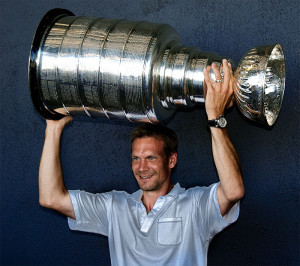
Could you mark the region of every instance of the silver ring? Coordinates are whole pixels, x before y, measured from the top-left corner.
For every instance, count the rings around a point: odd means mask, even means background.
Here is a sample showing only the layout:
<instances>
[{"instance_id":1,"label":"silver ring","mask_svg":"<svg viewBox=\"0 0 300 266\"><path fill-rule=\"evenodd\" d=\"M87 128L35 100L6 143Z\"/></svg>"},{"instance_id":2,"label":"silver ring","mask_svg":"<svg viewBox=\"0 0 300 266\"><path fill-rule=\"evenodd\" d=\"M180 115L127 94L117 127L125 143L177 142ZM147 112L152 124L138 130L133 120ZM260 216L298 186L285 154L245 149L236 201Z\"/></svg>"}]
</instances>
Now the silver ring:
<instances>
[{"instance_id":1,"label":"silver ring","mask_svg":"<svg viewBox=\"0 0 300 266\"><path fill-rule=\"evenodd\" d=\"M215 81L216 83L220 83L223 82L223 79L216 79Z\"/></svg>"}]
</instances>

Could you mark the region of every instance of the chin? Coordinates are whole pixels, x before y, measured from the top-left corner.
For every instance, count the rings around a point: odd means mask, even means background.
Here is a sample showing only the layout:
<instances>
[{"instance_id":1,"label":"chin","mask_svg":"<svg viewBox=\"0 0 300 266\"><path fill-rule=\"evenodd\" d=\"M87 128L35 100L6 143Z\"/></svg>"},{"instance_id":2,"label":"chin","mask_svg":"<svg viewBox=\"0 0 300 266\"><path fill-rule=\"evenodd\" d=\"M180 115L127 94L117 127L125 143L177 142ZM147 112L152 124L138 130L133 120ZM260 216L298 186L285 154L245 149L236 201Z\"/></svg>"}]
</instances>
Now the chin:
<instances>
[{"instance_id":1,"label":"chin","mask_svg":"<svg viewBox=\"0 0 300 266\"><path fill-rule=\"evenodd\" d=\"M139 186L141 190L146 191L154 191L158 190L160 186L158 185L160 184L143 184L139 183Z\"/></svg>"},{"instance_id":2,"label":"chin","mask_svg":"<svg viewBox=\"0 0 300 266\"><path fill-rule=\"evenodd\" d=\"M141 190L145 191L149 191L147 192L151 191L155 191L156 189L157 188L149 187L141 187L140 186Z\"/></svg>"}]
</instances>

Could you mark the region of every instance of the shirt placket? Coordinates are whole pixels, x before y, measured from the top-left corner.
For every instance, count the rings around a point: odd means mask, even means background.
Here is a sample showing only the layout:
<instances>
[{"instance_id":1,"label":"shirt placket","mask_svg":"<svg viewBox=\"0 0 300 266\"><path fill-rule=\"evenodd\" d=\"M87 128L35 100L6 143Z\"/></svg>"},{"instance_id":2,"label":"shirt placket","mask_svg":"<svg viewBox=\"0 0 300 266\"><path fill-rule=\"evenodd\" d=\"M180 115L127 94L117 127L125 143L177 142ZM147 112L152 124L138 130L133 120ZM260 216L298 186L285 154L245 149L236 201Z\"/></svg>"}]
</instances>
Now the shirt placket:
<instances>
[{"instance_id":1,"label":"shirt placket","mask_svg":"<svg viewBox=\"0 0 300 266\"><path fill-rule=\"evenodd\" d=\"M167 199L166 197L159 197L154 206L152 210L151 210L147 215L145 206L142 204L141 203L142 212L140 216L140 224L141 226L140 231L144 233L147 233L156 219L157 217L157 216L164 205Z\"/></svg>"}]
</instances>

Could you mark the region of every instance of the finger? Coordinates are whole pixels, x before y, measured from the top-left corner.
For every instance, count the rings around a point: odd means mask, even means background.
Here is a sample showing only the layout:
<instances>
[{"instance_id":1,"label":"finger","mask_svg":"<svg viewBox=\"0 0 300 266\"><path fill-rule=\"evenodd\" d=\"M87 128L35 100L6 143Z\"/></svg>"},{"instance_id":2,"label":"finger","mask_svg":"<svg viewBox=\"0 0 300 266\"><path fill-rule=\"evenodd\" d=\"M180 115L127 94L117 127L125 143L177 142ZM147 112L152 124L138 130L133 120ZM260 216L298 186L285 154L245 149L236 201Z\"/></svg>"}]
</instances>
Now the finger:
<instances>
[{"instance_id":1,"label":"finger","mask_svg":"<svg viewBox=\"0 0 300 266\"><path fill-rule=\"evenodd\" d=\"M65 119L65 123L66 125L70 123L71 121L72 123L73 117L71 115L67 115L63 118Z\"/></svg>"},{"instance_id":2,"label":"finger","mask_svg":"<svg viewBox=\"0 0 300 266\"><path fill-rule=\"evenodd\" d=\"M230 100L228 108L229 106L229 108L233 106L235 98L234 99L234 95L233 94Z\"/></svg>"},{"instance_id":3,"label":"finger","mask_svg":"<svg viewBox=\"0 0 300 266\"><path fill-rule=\"evenodd\" d=\"M228 64L230 72L231 79L233 80L234 76L233 75L233 71L232 66L230 62L228 62Z\"/></svg>"},{"instance_id":4,"label":"finger","mask_svg":"<svg viewBox=\"0 0 300 266\"><path fill-rule=\"evenodd\" d=\"M227 84L229 84L230 80L230 69L228 63L229 62L225 59L224 58L222 62L223 64L224 78L224 82L225 86Z\"/></svg>"},{"instance_id":5,"label":"finger","mask_svg":"<svg viewBox=\"0 0 300 266\"><path fill-rule=\"evenodd\" d=\"M230 62L228 62L228 66L230 70L231 75L233 75L233 73L232 66Z\"/></svg>"},{"instance_id":6,"label":"finger","mask_svg":"<svg viewBox=\"0 0 300 266\"><path fill-rule=\"evenodd\" d=\"M235 100L235 94L232 94L232 101L234 104Z\"/></svg>"},{"instance_id":7,"label":"finger","mask_svg":"<svg viewBox=\"0 0 300 266\"><path fill-rule=\"evenodd\" d=\"M221 80L222 78L219 68L217 65L218 64L212 63L212 68L216 78L216 80Z\"/></svg>"},{"instance_id":8,"label":"finger","mask_svg":"<svg viewBox=\"0 0 300 266\"><path fill-rule=\"evenodd\" d=\"M219 69L221 77L222 80L224 77L223 65L221 65L220 69Z\"/></svg>"},{"instance_id":9,"label":"finger","mask_svg":"<svg viewBox=\"0 0 300 266\"><path fill-rule=\"evenodd\" d=\"M204 76L206 84L211 86L212 84L209 73L210 72L211 66L206 66L208 67L204 68Z\"/></svg>"},{"instance_id":10,"label":"finger","mask_svg":"<svg viewBox=\"0 0 300 266\"><path fill-rule=\"evenodd\" d=\"M230 94L233 94L234 91L233 86L233 77L231 76L229 80L229 90Z\"/></svg>"},{"instance_id":11,"label":"finger","mask_svg":"<svg viewBox=\"0 0 300 266\"><path fill-rule=\"evenodd\" d=\"M231 64L229 64L230 77L229 78L229 92L232 96L234 92L233 84L234 86L234 81L233 74L231 66Z\"/></svg>"},{"instance_id":12,"label":"finger","mask_svg":"<svg viewBox=\"0 0 300 266\"><path fill-rule=\"evenodd\" d=\"M204 96L206 99L207 95L208 94L209 94L214 90L213 81L210 77L210 72L211 66L206 66L208 67L204 69L204 77L205 81L204 86Z\"/></svg>"}]
</instances>

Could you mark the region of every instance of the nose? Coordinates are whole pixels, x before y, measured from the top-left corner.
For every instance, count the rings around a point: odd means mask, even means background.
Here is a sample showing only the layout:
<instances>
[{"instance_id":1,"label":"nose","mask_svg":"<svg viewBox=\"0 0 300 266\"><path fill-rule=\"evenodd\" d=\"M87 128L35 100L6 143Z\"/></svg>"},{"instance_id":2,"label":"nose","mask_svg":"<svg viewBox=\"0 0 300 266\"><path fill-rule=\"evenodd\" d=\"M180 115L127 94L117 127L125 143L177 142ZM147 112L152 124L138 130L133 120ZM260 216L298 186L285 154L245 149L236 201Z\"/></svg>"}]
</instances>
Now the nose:
<instances>
[{"instance_id":1,"label":"nose","mask_svg":"<svg viewBox=\"0 0 300 266\"><path fill-rule=\"evenodd\" d=\"M142 159L140 162L139 169L139 171L143 172L149 170L149 169L148 165L147 160Z\"/></svg>"}]
</instances>

